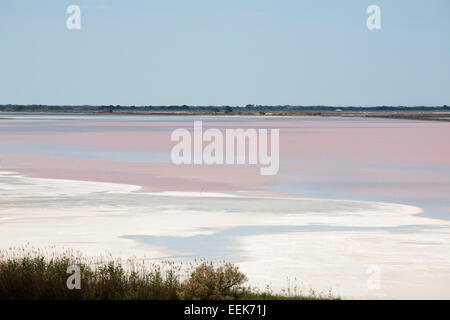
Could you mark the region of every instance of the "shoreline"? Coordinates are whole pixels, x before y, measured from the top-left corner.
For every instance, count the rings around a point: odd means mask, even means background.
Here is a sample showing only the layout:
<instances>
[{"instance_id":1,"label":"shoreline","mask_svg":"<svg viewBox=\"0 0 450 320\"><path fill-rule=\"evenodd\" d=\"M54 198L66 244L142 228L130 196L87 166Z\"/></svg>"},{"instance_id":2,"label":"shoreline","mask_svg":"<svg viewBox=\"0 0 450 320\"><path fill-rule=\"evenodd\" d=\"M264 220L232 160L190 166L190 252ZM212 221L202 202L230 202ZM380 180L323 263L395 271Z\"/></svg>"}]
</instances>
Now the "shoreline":
<instances>
[{"instance_id":1,"label":"shoreline","mask_svg":"<svg viewBox=\"0 0 450 320\"><path fill-rule=\"evenodd\" d=\"M314 197L289 195L277 192L275 196L272 191L268 190L262 191L253 191L245 190L239 191L205 192L201 191L197 192L189 191L173 190L167 191L162 190L157 192L145 191L145 186L124 183L120 183L104 181L84 180L51 178L40 176L36 174L28 175L24 173L11 171L0 171L0 176L5 175L35 179L44 179L48 181L59 181L69 183L73 182L98 184L107 187L113 187L115 193L121 186L125 187L122 193L140 193L148 195L168 197L219 198L237 198L254 199L277 200L321 201L338 202L344 201L351 203L370 203L389 206L393 205L404 208L400 213L407 215L417 215L423 213L422 208L415 206L404 204L380 201L358 200L338 199L334 198Z\"/></svg>"},{"instance_id":2,"label":"shoreline","mask_svg":"<svg viewBox=\"0 0 450 320\"><path fill-rule=\"evenodd\" d=\"M103 116L103 117L126 116L163 116L186 117L201 117L252 118L271 119L326 118L375 119L417 121L446 122L450 122L450 111L424 111L406 110L390 111L370 110L370 107L367 111L323 111L319 110L303 111L284 111L261 115L257 112L252 112L248 113L240 111L234 114L201 112L107 112L97 111L92 112L84 111L26 111L22 112L8 111L0 111L0 116L0 120L13 120L22 118L1 117L3 115L38 115L57 116L61 115L65 116L96 117ZM61 121L67 119L57 119Z\"/></svg>"}]
</instances>

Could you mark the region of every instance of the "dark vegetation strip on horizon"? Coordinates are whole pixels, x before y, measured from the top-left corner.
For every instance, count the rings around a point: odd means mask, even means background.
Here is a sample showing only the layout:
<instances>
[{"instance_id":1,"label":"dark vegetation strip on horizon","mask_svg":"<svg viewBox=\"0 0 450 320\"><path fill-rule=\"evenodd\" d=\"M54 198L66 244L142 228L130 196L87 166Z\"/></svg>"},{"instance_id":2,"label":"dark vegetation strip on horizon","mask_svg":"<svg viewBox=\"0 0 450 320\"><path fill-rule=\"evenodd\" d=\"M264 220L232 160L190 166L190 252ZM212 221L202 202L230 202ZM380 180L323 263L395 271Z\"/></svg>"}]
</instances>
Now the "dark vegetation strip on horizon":
<instances>
[{"instance_id":1,"label":"dark vegetation strip on horizon","mask_svg":"<svg viewBox=\"0 0 450 320\"><path fill-rule=\"evenodd\" d=\"M330 117L358 117L415 120L440 121L450 122L450 107L446 105L430 107L424 106L415 106L411 107L399 106L388 106L358 107L348 106L344 107L328 106L274 106L248 105L244 107L234 106L189 106L185 105L179 106L122 106L118 105L92 106L87 105L81 106L61 106L39 105L0 105L0 112L6 112L53 113L69 113L91 115L99 114L122 115L149 115L220 116L228 115L243 116L307 116Z\"/></svg>"},{"instance_id":2,"label":"dark vegetation strip on horizon","mask_svg":"<svg viewBox=\"0 0 450 320\"><path fill-rule=\"evenodd\" d=\"M35 104L29 105L8 104L4 105L0 105L0 111L18 112L27 111L78 111L82 110L96 112L132 111L199 111L206 112L259 111L285 111L298 110L309 111L313 110L320 111L334 111L338 110L347 111L365 111L369 112L374 111L450 111L449 105L437 106L374 106L370 107L352 106L327 106L323 105L307 106L283 105L257 105L249 104L245 106L230 106L226 105L218 106L200 106L178 105L155 106L151 105L145 106L137 106L129 105L125 106L119 105L49 105Z\"/></svg>"}]
</instances>

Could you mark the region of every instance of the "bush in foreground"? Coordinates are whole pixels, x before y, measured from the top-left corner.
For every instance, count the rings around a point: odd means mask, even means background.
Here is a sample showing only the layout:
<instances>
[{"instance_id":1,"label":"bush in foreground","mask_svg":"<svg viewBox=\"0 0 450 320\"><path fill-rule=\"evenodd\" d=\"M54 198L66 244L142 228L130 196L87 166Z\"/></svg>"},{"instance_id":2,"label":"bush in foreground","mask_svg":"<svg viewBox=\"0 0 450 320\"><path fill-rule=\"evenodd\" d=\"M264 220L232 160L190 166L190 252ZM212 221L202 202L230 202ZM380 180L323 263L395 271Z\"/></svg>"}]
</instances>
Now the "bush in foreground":
<instances>
[{"instance_id":1,"label":"bush in foreground","mask_svg":"<svg viewBox=\"0 0 450 320\"><path fill-rule=\"evenodd\" d=\"M217 300L223 300L236 299L240 298L246 294L246 289L241 286L247 281L247 277L239 271L238 267L231 264L226 264L222 266L215 268L212 263L202 263L193 271L191 275L182 285L179 294L181 299L197 299L206 300L210 299Z\"/></svg>"}]
</instances>

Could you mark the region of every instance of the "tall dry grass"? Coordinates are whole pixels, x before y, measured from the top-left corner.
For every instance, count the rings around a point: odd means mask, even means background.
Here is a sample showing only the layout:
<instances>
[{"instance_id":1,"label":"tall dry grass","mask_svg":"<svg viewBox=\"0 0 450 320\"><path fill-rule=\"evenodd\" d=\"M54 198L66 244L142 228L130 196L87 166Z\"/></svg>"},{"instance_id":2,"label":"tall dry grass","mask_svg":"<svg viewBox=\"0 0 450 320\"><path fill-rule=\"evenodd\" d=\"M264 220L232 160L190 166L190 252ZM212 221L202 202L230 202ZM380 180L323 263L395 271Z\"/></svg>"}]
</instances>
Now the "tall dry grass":
<instances>
[{"instance_id":1,"label":"tall dry grass","mask_svg":"<svg viewBox=\"0 0 450 320\"><path fill-rule=\"evenodd\" d=\"M270 292L259 292L243 286L247 279L238 267L228 263L216 265L210 262L202 261L195 261L184 265L167 261L156 263L135 259L119 260L109 255L92 258L87 258L80 253L69 250L58 254L56 250L44 251L26 247L0 250L0 299L5 300L19 299L32 300L38 299L57 300L159 300L199 299L206 300L241 299L320 299L325 297L319 296L285 296L275 295ZM67 273L68 267L76 265L80 268L81 280L81 288L70 290L67 285L67 280L72 275Z\"/></svg>"},{"instance_id":2,"label":"tall dry grass","mask_svg":"<svg viewBox=\"0 0 450 320\"><path fill-rule=\"evenodd\" d=\"M240 287L246 278L237 268L229 264L216 267L211 263L201 262L191 263L186 267L194 270L189 274L183 277L183 266L167 261L159 263L148 263L134 259L129 259L124 261L107 256L103 256L96 258L86 258L81 253L70 250L60 253L22 247L0 251L0 299L60 299L64 300L77 299L99 299L104 300L113 299L152 300L197 299L235 299L246 290ZM80 268L81 280L81 289L68 290L67 281L71 274L67 273L68 267L76 265Z\"/></svg>"}]
</instances>

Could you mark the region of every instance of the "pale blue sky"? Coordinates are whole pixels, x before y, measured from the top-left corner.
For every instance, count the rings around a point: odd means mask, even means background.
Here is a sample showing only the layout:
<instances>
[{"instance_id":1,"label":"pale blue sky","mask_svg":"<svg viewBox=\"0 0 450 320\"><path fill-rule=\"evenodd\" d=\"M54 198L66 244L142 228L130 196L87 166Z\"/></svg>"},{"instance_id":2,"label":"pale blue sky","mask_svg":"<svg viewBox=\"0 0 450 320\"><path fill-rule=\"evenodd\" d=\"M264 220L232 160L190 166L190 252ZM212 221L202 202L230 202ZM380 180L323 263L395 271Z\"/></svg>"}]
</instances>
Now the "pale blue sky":
<instances>
[{"instance_id":1,"label":"pale blue sky","mask_svg":"<svg viewBox=\"0 0 450 320\"><path fill-rule=\"evenodd\" d=\"M450 105L450 0L307 0L162 0L156 1L120 0L39 0L0 0L0 104L79 104L164 105L180 104L201 105L289 104L296 105ZM82 27L78 32L66 29L66 7L71 4L80 5L82 12ZM366 7L374 3L381 7L382 31L369 31L366 27Z\"/></svg>"}]
</instances>

